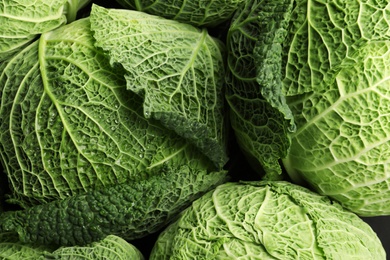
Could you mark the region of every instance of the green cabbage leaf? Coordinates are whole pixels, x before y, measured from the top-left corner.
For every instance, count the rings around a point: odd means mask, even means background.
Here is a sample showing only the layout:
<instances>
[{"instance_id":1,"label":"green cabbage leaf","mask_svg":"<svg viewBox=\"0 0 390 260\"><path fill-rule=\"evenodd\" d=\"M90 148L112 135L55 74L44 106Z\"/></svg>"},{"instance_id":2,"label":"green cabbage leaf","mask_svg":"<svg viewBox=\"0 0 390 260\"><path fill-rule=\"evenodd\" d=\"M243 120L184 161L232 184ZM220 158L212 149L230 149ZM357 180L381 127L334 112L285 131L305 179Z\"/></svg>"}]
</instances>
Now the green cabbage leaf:
<instances>
[{"instance_id":1,"label":"green cabbage leaf","mask_svg":"<svg viewBox=\"0 0 390 260\"><path fill-rule=\"evenodd\" d=\"M140 251L134 246L118 236L110 235L99 241L83 246L62 247L55 249L57 248L20 242L16 234L11 232L5 232L0 234L0 259L17 260L24 259L29 260L60 259L64 260L68 259L77 260L110 259L115 260L126 259L143 260L144 258Z\"/></svg>"},{"instance_id":2,"label":"green cabbage leaf","mask_svg":"<svg viewBox=\"0 0 390 260\"><path fill-rule=\"evenodd\" d=\"M254 169L264 169L267 179L280 179L282 171L279 160L286 156L290 143L288 133L294 130L295 126L293 116L282 92L282 44L285 39L289 17L294 1L272 1L256 0L247 2L239 8L233 18L227 35L228 61L227 81L228 85L226 96L230 111L230 120L238 142Z\"/></svg>"},{"instance_id":3,"label":"green cabbage leaf","mask_svg":"<svg viewBox=\"0 0 390 260\"><path fill-rule=\"evenodd\" d=\"M192 144L154 119L145 119L143 111L142 98L127 89L122 67L112 67L106 55L102 50L95 47L95 41L92 35L89 18L84 18L46 33L2 65L3 69L0 73L0 154L6 170L11 188L10 202L17 203L24 207L44 203L131 180L135 181L144 179L155 174L159 174L164 167L176 168L185 165L197 171L214 171L219 169Z\"/></svg>"},{"instance_id":4,"label":"green cabbage leaf","mask_svg":"<svg viewBox=\"0 0 390 260\"><path fill-rule=\"evenodd\" d=\"M244 0L208 0L210 1L198 0L187 1L185 0L141 0L116 0L122 7L139 11L159 16L197 26L213 27L222 23L230 19L233 14L238 7L246 1Z\"/></svg>"},{"instance_id":5,"label":"green cabbage leaf","mask_svg":"<svg viewBox=\"0 0 390 260\"><path fill-rule=\"evenodd\" d=\"M333 83L335 76L345 63L353 62L353 56L369 41L389 39L390 33L390 16L388 3L380 1L374 3L370 1L344 1L336 2L328 0L324 1L298 0L295 4L292 13L287 37L284 46L284 57L285 61L283 85L284 93L289 96L293 96L323 90Z\"/></svg>"},{"instance_id":6,"label":"green cabbage leaf","mask_svg":"<svg viewBox=\"0 0 390 260\"><path fill-rule=\"evenodd\" d=\"M145 259L140 251L133 245L129 243L121 237L113 235L107 235L104 239L88 244L84 246L77 246L61 247L49 254L45 254L45 259L78 260L78 259L83 260L109 259L112 260L143 260Z\"/></svg>"},{"instance_id":7,"label":"green cabbage leaf","mask_svg":"<svg viewBox=\"0 0 390 260\"><path fill-rule=\"evenodd\" d=\"M9 0L9 1L0 1L0 22L1 26L0 37L0 62L10 57L28 44L35 40L38 35L45 32L50 31L76 19L77 12L89 2L89 0L74 0L70 1L66 0L45 0L32 2L28 0Z\"/></svg>"},{"instance_id":8,"label":"green cabbage leaf","mask_svg":"<svg viewBox=\"0 0 390 260\"><path fill-rule=\"evenodd\" d=\"M214 172L200 171L184 165L173 169L166 167L159 174L140 181L131 181L94 190L84 193L38 205L22 210L11 210L0 214L0 232L16 232L21 242L41 245L64 246L85 245L102 239L109 235L117 235L129 241L149 235L156 232L168 224L183 210L189 206L196 199L218 185L227 181L227 171Z\"/></svg>"},{"instance_id":9,"label":"green cabbage leaf","mask_svg":"<svg viewBox=\"0 0 390 260\"><path fill-rule=\"evenodd\" d=\"M283 0L276 1L252 0L239 8L232 20L227 39L228 57L228 83L227 100L229 105L232 125L239 144L255 169L265 169L264 179L273 180L288 177L297 183L308 184L316 191L339 201L344 207L363 216L386 215L390 213L390 203L382 203L390 200L387 152L389 148L387 120L389 95L386 89L389 73L387 60L390 31L390 11L388 3L382 2L373 5L371 1L321 1L301 0L297 1ZM289 176L281 175L283 168Z\"/></svg>"},{"instance_id":10,"label":"green cabbage leaf","mask_svg":"<svg viewBox=\"0 0 390 260\"><path fill-rule=\"evenodd\" d=\"M291 146L288 155L283 162L288 174L298 183L304 181L321 194L327 195L341 202L343 206L362 216L390 215L390 193L388 188L390 184L388 153L390 147L388 122L389 102L390 48L390 6L383 1L373 5L369 2L348 1L337 3L329 0L322 3L311 1L298 1L292 13L292 19L285 47L285 77L282 83L289 106L293 112L297 128L296 132L290 134Z\"/></svg>"},{"instance_id":11,"label":"green cabbage leaf","mask_svg":"<svg viewBox=\"0 0 390 260\"><path fill-rule=\"evenodd\" d=\"M40 257L42 257L47 253L48 253L54 249L48 246L40 245L34 245L20 242L16 233L12 232L0 232L0 259L14 260L18 260L22 259L31 260L44 259Z\"/></svg>"},{"instance_id":12,"label":"green cabbage leaf","mask_svg":"<svg viewBox=\"0 0 390 260\"><path fill-rule=\"evenodd\" d=\"M217 167L222 167L227 161L224 104L224 91L225 75L223 55L224 47L221 42L211 37L205 29L201 30L193 26L136 11L119 9L107 9L93 4L90 17L93 34L96 41L96 46L107 52L111 63L122 65L126 72L125 76L128 89L143 97L143 112L146 118L153 118L161 122L164 126L182 136L195 145L215 163Z\"/></svg>"},{"instance_id":13,"label":"green cabbage leaf","mask_svg":"<svg viewBox=\"0 0 390 260\"><path fill-rule=\"evenodd\" d=\"M320 193L328 195L339 201L347 208L363 216L390 214L390 204L383 202L390 200L390 178L388 174L390 144L389 140L390 130L385 126L390 122L388 117L390 93L388 88L390 80L390 41L375 41L367 44L351 57L354 61L349 65L340 70L336 76L333 84L329 84L327 88L295 99L292 107L300 127L292 136L292 144L289 154L283 161L287 171L297 181L306 181Z\"/></svg>"}]
</instances>

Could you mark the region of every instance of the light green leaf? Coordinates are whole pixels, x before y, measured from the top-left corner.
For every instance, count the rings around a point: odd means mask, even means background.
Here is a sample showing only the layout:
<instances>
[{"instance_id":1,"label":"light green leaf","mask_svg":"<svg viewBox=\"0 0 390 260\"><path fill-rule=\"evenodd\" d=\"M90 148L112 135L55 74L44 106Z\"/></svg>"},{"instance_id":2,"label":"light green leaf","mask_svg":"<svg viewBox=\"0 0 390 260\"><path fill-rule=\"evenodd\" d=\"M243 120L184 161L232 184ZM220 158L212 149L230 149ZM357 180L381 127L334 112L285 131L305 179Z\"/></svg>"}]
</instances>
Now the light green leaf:
<instances>
[{"instance_id":1,"label":"light green leaf","mask_svg":"<svg viewBox=\"0 0 390 260\"><path fill-rule=\"evenodd\" d=\"M40 245L40 246L24 243L20 242L17 234L12 232L0 232L0 259L7 260L19 260L23 259L27 260L31 260L44 259L42 258L46 253L50 253L53 249L50 247Z\"/></svg>"},{"instance_id":2,"label":"light green leaf","mask_svg":"<svg viewBox=\"0 0 390 260\"><path fill-rule=\"evenodd\" d=\"M140 251L136 247L117 236L109 235L103 239L84 246L75 246L55 248L54 247L32 244L24 243L20 241L16 233L6 232L2 232L0 235L0 259L7 260L45 260L56 259L67 260L65 259L74 260L85 260L89 259L92 260L99 259L122 260L143 260L144 258Z\"/></svg>"},{"instance_id":3,"label":"light green leaf","mask_svg":"<svg viewBox=\"0 0 390 260\"><path fill-rule=\"evenodd\" d=\"M390 131L387 126L389 122L388 118L390 93L388 89L390 70L390 41L374 41L367 44L351 58L354 62L349 66L342 69L336 74L333 84L329 84L327 89L296 98L291 101L293 112L297 115L296 119L299 126L297 132L292 135L292 145L288 156L284 161L286 169L291 176L297 180L302 179L310 183L319 193L327 195L341 202L344 207L361 215L388 215L390 211L390 204L385 201L390 201L390 179L388 175L390 143L389 139Z\"/></svg>"},{"instance_id":4,"label":"light green leaf","mask_svg":"<svg viewBox=\"0 0 390 260\"><path fill-rule=\"evenodd\" d=\"M387 1L373 1L369 0L361 1L335 1L327 0L323 1L305 0L298 0L295 5L292 16L294 17L291 22L287 39L285 41L285 59L286 59L284 84L283 88L285 95L298 95L326 88L333 81L335 71L337 72L344 62L354 55L364 43L370 40L379 39L385 37L389 39L390 35L390 14Z\"/></svg>"},{"instance_id":5,"label":"light green leaf","mask_svg":"<svg viewBox=\"0 0 390 260\"><path fill-rule=\"evenodd\" d=\"M47 259L76 260L94 260L98 259L117 260L143 260L144 258L141 252L137 248L120 237L113 235L109 235L101 240L92 243L85 246L81 246L61 247L50 254L52 255L46 255Z\"/></svg>"},{"instance_id":6,"label":"light green leaf","mask_svg":"<svg viewBox=\"0 0 390 260\"><path fill-rule=\"evenodd\" d=\"M179 219L165 229L159 236L151 253L150 259L284 259L369 259L384 260L386 256L383 246L371 227L356 215L344 209L338 204L331 201L326 196L321 196L302 187L288 182L262 182L225 183L201 197L182 213Z\"/></svg>"}]
</instances>

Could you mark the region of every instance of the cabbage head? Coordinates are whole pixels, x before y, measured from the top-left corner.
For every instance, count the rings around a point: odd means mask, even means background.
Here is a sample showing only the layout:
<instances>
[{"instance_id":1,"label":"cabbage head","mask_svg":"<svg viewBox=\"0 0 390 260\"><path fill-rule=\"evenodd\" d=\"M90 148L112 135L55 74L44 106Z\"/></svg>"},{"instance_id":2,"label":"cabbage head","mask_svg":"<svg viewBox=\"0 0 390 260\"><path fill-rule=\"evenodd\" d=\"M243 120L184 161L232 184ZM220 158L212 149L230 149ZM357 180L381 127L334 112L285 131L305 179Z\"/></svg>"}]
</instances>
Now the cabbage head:
<instances>
[{"instance_id":1,"label":"cabbage head","mask_svg":"<svg viewBox=\"0 0 390 260\"><path fill-rule=\"evenodd\" d=\"M390 214L390 189L389 155L390 148L389 135L390 63L390 24L389 15L390 7L388 3L378 3L373 9L369 2L348 1L338 6L331 1L325 4L307 4L303 1L292 13L292 28L300 28L290 32L286 39L290 44L286 55L285 76L283 80L283 87L290 107L294 115L297 128L296 132L291 134L291 146L288 154L283 162L288 173L296 181L306 182L318 192L329 196L341 202L343 206L362 216L385 215Z\"/></svg>"},{"instance_id":2,"label":"cabbage head","mask_svg":"<svg viewBox=\"0 0 390 260\"><path fill-rule=\"evenodd\" d=\"M279 259L284 260L293 259L368 259L385 260L386 256L383 246L377 236L369 226L355 214L342 208L338 203L311 191L301 186L281 181L276 181L225 183L196 200L191 207L185 210L180 216L178 220L169 226L161 233L152 251L150 259Z\"/></svg>"},{"instance_id":3,"label":"cabbage head","mask_svg":"<svg viewBox=\"0 0 390 260\"><path fill-rule=\"evenodd\" d=\"M282 178L285 172L297 183L308 185L320 194L330 196L338 201L346 208L362 216L390 215L389 134L389 89L390 6L387 2L355 1L265 0L252 0L241 6L233 18L227 38L229 74L227 98L230 109L231 121L239 143L256 169L263 168L266 173L265 179L274 180Z\"/></svg>"},{"instance_id":4,"label":"cabbage head","mask_svg":"<svg viewBox=\"0 0 390 260\"><path fill-rule=\"evenodd\" d=\"M184 165L195 171L203 172L219 171L226 160L223 134L223 97L221 93L224 71L217 68L218 74L213 67L222 65L221 45L213 40L206 32L177 22L171 23L167 32L157 30L164 26L165 20L141 15L137 12L124 14L128 16L106 15L100 7L101 14L81 19L42 34L39 38L24 48L10 59L0 64L0 156L7 174L11 191L9 201L25 207L62 199L93 190L126 182L142 180L170 169L176 169ZM181 54L166 51L165 46L143 45L141 38L137 43L130 38L128 42L118 41L123 48L139 48L127 54L138 58L134 62L149 60L150 53L162 53L160 59L167 59L159 74L152 74L158 70L147 70L156 64L143 64L144 74L137 70L126 71L126 67L115 61L114 56L97 46L98 36L107 27L98 28L97 21L112 21L112 17L117 18L113 22L121 25L115 30L119 34L134 25L134 34L143 29L155 30L149 33L142 31L150 37L146 42L172 35L173 28L185 40L177 50ZM153 77L159 89L172 90L160 97L174 101L165 103L155 99L144 101L150 97L127 88L126 73L136 73L142 82L133 82L132 87L148 94L151 89L145 89L149 77ZM162 104L171 127L167 127L157 118L147 118L143 103L151 107L158 107ZM191 56L184 56L180 67L176 57L191 49L194 43L199 45L199 51ZM209 134L214 141L199 147L194 141ZM156 27L144 28L136 26L148 20ZM199 67L208 68L204 75L194 78L194 73L199 73ZM177 109L185 115L178 119L172 111ZM217 162L201 150L217 156ZM173 126L179 126L182 131L176 131Z\"/></svg>"}]
</instances>

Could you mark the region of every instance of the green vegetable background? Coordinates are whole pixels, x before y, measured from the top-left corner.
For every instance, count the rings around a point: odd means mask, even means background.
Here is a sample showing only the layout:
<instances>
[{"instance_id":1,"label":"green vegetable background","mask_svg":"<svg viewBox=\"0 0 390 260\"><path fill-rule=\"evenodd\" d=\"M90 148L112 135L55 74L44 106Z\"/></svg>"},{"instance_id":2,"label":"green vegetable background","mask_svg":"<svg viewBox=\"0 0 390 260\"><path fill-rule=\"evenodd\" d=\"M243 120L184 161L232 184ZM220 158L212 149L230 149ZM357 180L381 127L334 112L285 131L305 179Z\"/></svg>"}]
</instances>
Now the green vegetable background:
<instances>
[{"instance_id":1,"label":"green vegetable background","mask_svg":"<svg viewBox=\"0 0 390 260\"><path fill-rule=\"evenodd\" d=\"M191 1L133 0L102 1L94 0L2 0L0 4L0 259L329 259L385 259L390 250L389 228L390 202L390 2L371 0L358 1L302 0L195 0Z\"/></svg>"}]
</instances>

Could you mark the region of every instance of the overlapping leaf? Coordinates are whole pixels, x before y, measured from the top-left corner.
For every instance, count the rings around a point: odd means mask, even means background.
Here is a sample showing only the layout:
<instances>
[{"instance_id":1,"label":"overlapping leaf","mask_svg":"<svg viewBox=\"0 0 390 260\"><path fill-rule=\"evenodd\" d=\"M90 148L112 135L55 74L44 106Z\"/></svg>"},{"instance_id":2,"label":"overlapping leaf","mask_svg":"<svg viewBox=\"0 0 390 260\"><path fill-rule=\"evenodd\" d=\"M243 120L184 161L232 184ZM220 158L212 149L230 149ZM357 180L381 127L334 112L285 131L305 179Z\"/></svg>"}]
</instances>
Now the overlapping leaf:
<instances>
[{"instance_id":1,"label":"overlapping leaf","mask_svg":"<svg viewBox=\"0 0 390 260\"><path fill-rule=\"evenodd\" d=\"M127 88L140 95L144 100L143 104L144 114L147 118L154 118L158 120L166 127L173 130L193 143L219 167L223 166L227 160L225 141L224 103L223 94L224 82L223 46L219 41L210 37L206 30L201 30L193 26L131 10L107 9L94 5L91 14L91 26L97 46L107 52L112 64L121 64L126 71Z\"/></svg>"},{"instance_id":2,"label":"overlapping leaf","mask_svg":"<svg viewBox=\"0 0 390 260\"><path fill-rule=\"evenodd\" d=\"M264 168L269 179L280 178L281 170L278 160L286 156L289 146L289 139L288 134L294 125L292 114L286 103L282 91L282 61L281 44L284 38L281 32L285 31L286 22L281 18L285 17L288 21L288 17L291 7L291 1L282 1L276 2L255 0L248 2L238 10L233 18L228 34L227 42L228 54L228 87L227 98L230 108L231 122L240 145L256 169Z\"/></svg>"},{"instance_id":3,"label":"overlapping leaf","mask_svg":"<svg viewBox=\"0 0 390 260\"><path fill-rule=\"evenodd\" d=\"M286 95L297 95L326 88L334 79L334 73L338 71L348 59L354 55L365 42L372 40L390 36L390 14L388 10L388 2L384 1L373 1L369 0L361 1L339 1L337 2L329 0L321 1L305 0L295 1L295 3L291 23L285 43L285 56L286 62L284 84L283 88Z\"/></svg>"},{"instance_id":4,"label":"overlapping leaf","mask_svg":"<svg viewBox=\"0 0 390 260\"><path fill-rule=\"evenodd\" d=\"M0 22L1 26L0 35L0 62L10 57L35 39L42 33L50 31L72 21L76 18L77 11L89 2L89 0L78 0L74 1L60 0L50 0L36 1L32 2L28 0L9 0L5 1L0 1Z\"/></svg>"},{"instance_id":5,"label":"overlapping leaf","mask_svg":"<svg viewBox=\"0 0 390 260\"><path fill-rule=\"evenodd\" d=\"M198 150L184 139L152 119L145 119L142 110L142 101L140 97L126 89L126 85L121 68L112 68L104 53L94 47L94 40L90 31L89 19L82 19L43 35L40 40L30 45L4 65L4 69L0 75L1 106L0 111L0 153L8 174L14 199L24 207L36 202L40 203L69 196L100 187L121 183L128 179L139 180L153 174L156 169L169 165L187 165L196 169L210 169L212 165Z\"/></svg>"},{"instance_id":6,"label":"overlapping leaf","mask_svg":"<svg viewBox=\"0 0 390 260\"><path fill-rule=\"evenodd\" d=\"M246 1L243 0L211 0L207 1L201 0L194 0L190 1L182 0L149 0L145 1L135 0L117 0L123 7L140 11L159 16L198 26L215 26L230 19L236 9Z\"/></svg>"}]
</instances>

